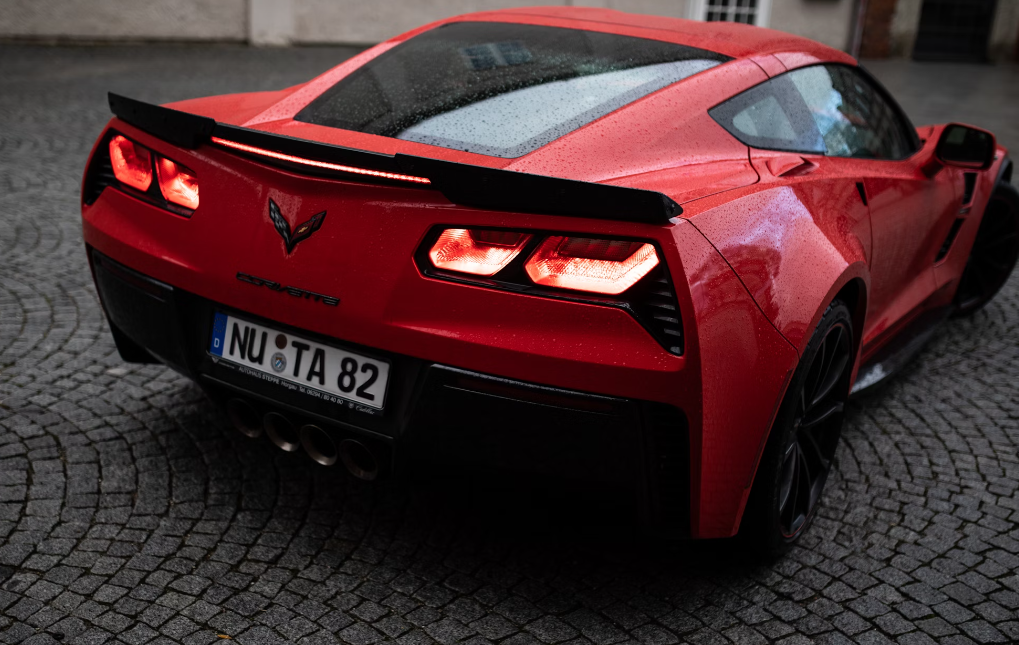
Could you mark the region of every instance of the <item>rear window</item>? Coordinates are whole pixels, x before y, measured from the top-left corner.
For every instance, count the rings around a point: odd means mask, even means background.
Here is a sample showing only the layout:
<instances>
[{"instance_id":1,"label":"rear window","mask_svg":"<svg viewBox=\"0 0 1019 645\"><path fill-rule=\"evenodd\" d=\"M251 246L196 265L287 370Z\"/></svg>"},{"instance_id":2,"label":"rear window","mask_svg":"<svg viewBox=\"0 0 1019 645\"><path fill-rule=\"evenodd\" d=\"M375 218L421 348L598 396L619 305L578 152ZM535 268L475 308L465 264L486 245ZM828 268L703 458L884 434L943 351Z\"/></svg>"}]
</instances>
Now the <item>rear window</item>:
<instances>
[{"instance_id":1,"label":"rear window","mask_svg":"<svg viewBox=\"0 0 1019 645\"><path fill-rule=\"evenodd\" d=\"M373 59L331 87L294 117L299 121L506 158L520 157L629 103L687 77L731 59L720 54L671 43L599 32L512 23L459 22L447 24L416 36Z\"/></svg>"}]
</instances>

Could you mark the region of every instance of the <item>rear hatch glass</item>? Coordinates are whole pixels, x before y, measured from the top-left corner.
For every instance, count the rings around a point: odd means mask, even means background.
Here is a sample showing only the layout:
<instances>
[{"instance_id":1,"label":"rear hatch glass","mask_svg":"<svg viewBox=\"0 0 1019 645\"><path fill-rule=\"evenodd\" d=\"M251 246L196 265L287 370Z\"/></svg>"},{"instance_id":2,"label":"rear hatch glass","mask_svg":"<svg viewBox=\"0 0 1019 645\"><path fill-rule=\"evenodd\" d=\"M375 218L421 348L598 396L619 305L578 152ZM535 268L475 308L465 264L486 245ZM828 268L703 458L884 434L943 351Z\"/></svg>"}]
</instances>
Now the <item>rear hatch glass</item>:
<instances>
[{"instance_id":1,"label":"rear hatch glass","mask_svg":"<svg viewBox=\"0 0 1019 645\"><path fill-rule=\"evenodd\" d=\"M600 32L513 23L452 22L420 34L373 59L332 86L295 116L295 120L504 158L520 157L652 92L731 59L723 55L673 43Z\"/></svg>"}]
</instances>

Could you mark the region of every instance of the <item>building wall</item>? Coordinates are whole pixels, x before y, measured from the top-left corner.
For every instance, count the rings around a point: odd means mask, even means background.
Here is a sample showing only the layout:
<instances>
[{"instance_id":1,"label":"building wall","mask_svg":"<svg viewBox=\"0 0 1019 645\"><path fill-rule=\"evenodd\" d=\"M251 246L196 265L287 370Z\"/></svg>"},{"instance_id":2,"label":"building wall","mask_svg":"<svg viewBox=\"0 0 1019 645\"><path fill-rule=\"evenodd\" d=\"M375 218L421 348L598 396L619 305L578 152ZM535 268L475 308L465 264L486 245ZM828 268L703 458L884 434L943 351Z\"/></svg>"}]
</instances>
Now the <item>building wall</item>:
<instances>
[{"instance_id":1,"label":"building wall","mask_svg":"<svg viewBox=\"0 0 1019 645\"><path fill-rule=\"evenodd\" d=\"M0 4L0 38L16 38L46 40L189 40L244 41L248 37L246 21L248 0L3 0Z\"/></svg>"},{"instance_id":2,"label":"building wall","mask_svg":"<svg viewBox=\"0 0 1019 645\"><path fill-rule=\"evenodd\" d=\"M813 39L840 50L850 51L856 7L856 0L772 0L770 27Z\"/></svg>"},{"instance_id":3,"label":"building wall","mask_svg":"<svg viewBox=\"0 0 1019 645\"><path fill-rule=\"evenodd\" d=\"M923 0L868 0L872 3L876 2L894 5L884 56L901 57L911 57L917 36ZM988 45L988 57L995 61L1012 60L1016 58L1017 37L1019 37L1019 0L997 0L994 22Z\"/></svg>"},{"instance_id":4,"label":"building wall","mask_svg":"<svg viewBox=\"0 0 1019 645\"><path fill-rule=\"evenodd\" d=\"M373 44L418 26L440 19L468 12L536 5L535 0L417 0L410 2L347 0L292 0L294 15L293 32L290 37L292 42L303 44L341 43L348 44ZM687 6L685 0L547 0L542 4L602 7L640 13L678 17L686 17Z\"/></svg>"},{"instance_id":5,"label":"building wall","mask_svg":"<svg viewBox=\"0 0 1019 645\"><path fill-rule=\"evenodd\" d=\"M1019 59L1019 22L1019 0L998 0L994 25L992 29L989 46L989 56L994 60L1014 60Z\"/></svg>"},{"instance_id":6,"label":"building wall","mask_svg":"<svg viewBox=\"0 0 1019 645\"><path fill-rule=\"evenodd\" d=\"M911 56L917 35L923 0L898 0L894 10L894 14L890 23L888 54L895 57L907 57Z\"/></svg>"},{"instance_id":7,"label":"building wall","mask_svg":"<svg viewBox=\"0 0 1019 645\"><path fill-rule=\"evenodd\" d=\"M460 13L537 4L594 6L673 17L693 17L707 0L0 0L0 39L112 41L133 40L236 41L264 45L309 44L373 44L420 25ZM843 51L850 51L859 0L757 0L760 7L770 6L769 27L815 39ZM860 54L865 57L910 56L915 42L923 0L868 0ZM998 0L997 17L988 49L992 59L1015 58L1019 31L1019 0Z\"/></svg>"}]
</instances>

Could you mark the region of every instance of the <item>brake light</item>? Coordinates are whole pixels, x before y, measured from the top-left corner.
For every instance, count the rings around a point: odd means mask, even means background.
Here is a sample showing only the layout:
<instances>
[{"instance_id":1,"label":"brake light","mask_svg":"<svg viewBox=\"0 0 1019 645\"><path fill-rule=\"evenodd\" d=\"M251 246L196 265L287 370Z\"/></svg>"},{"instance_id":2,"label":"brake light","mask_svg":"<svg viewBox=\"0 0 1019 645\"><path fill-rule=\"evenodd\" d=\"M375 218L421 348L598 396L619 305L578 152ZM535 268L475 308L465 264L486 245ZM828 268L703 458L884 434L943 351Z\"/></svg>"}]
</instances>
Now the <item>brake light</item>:
<instances>
[{"instance_id":1,"label":"brake light","mask_svg":"<svg viewBox=\"0 0 1019 645\"><path fill-rule=\"evenodd\" d=\"M429 257L432 263L436 268L485 276L492 276L510 263L521 251L531 236L523 233L500 231L464 229L445 229L430 250Z\"/></svg>"},{"instance_id":2,"label":"brake light","mask_svg":"<svg viewBox=\"0 0 1019 645\"><path fill-rule=\"evenodd\" d=\"M380 171L308 159L269 150L216 137L211 137L211 142L244 152L263 156L283 161L307 166L387 179L423 184L428 184L432 182L427 178Z\"/></svg>"},{"instance_id":3,"label":"brake light","mask_svg":"<svg viewBox=\"0 0 1019 645\"><path fill-rule=\"evenodd\" d=\"M532 281L539 285L613 295L622 293L632 286L660 263L654 245L649 243L576 237L552 236L542 242L525 264L525 270Z\"/></svg>"},{"instance_id":4,"label":"brake light","mask_svg":"<svg viewBox=\"0 0 1019 645\"><path fill-rule=\"evenodd\" d=\"M122 183L143 192L148 190L151 184L153 176L151 157L151 152L143 146L132 141L121 135L116 135L109 141L109 152L114 176Z\"/></svg>"},{"instance_id":5,"label":"brake light","mask_svg":"<svg viewBox=\"0 0 1019 645\"><path fill-rule=\"evenodd\" d=\"M157 157L156 168L160 191L165 199L169 202L192 210L197 209L199 202L199 188L197 178L193 171L164 157Z\"/></svg>"}]
</instances>

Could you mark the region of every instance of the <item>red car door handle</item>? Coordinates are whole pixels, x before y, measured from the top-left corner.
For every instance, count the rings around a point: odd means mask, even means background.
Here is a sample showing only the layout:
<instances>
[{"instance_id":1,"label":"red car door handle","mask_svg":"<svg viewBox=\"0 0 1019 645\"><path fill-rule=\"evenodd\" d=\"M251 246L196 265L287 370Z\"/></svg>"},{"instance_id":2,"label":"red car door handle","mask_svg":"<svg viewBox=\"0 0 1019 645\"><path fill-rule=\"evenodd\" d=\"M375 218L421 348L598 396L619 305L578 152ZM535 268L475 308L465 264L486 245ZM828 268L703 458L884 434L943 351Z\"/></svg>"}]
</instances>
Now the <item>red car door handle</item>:
<instances>
[{"instance_id":1,"label":"red car door handle","mask_svg":"<svg viewBox=\"0 0 1019 645\"><path fill-rule=\"evenodd\" d=\"M769 170L775 177L786 177L801 176L815 171L818 165L797 155L790 154L788 155L781 155L768 159L767 164Z\"/></svg>"}]
</instances>

